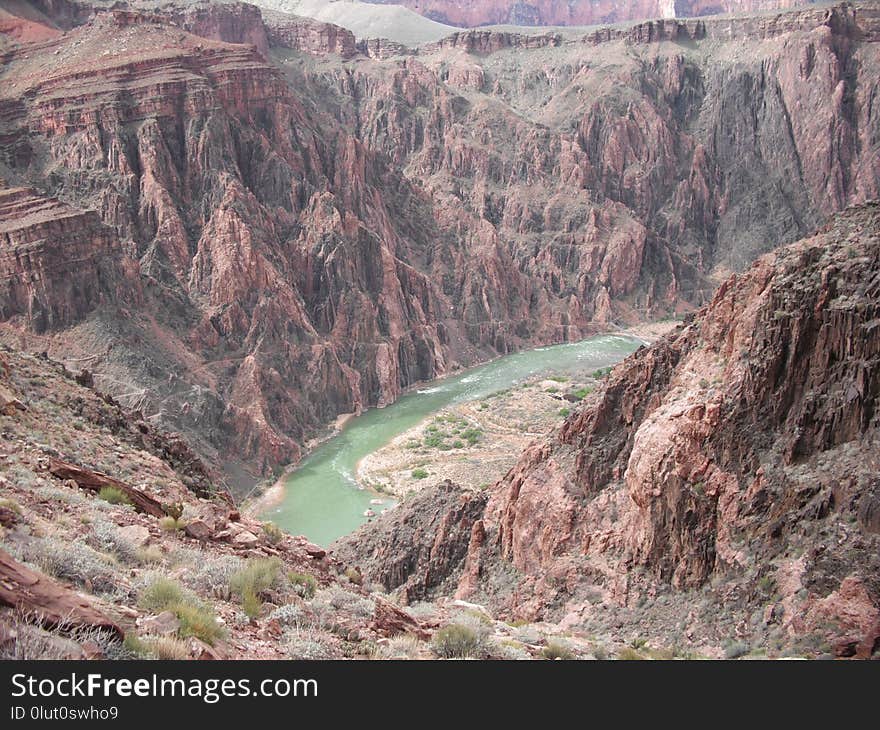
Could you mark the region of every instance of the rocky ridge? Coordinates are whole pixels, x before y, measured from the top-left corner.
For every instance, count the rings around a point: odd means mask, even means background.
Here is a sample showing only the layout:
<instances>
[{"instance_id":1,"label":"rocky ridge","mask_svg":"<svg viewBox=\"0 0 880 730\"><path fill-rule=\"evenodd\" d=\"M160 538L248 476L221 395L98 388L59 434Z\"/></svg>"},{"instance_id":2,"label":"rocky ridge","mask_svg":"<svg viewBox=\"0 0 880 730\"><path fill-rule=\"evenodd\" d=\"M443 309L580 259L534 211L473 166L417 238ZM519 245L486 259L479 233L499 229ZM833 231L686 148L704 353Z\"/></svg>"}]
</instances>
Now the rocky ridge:
<instances>
[{"instance_id":1,"label":"rocky ridge","mask_svg":"<svg viewBox=\"0 0 880 730\"><path fill-rule=\"evenodd\" d=\"M182 433L241 490L300 457L300 446L340 413L388 403L411 384L522 346L577 339L611 325L701 305L719 278L773 245L802 235L824 215L877 194L876 46L862 6L845 5L758 18L753 28L732 20L653 24L607 31L599 47L592 41L514 49L514 37L422 48L416 56L379 58L343 30L238 4L138 5L108 11L103 3L38 2L26 19L45 18L53 33L29 43L13 37L5 51L0 113L5 187L58 203L111 272L106 277L62 286L51 281L53 246L43 243L39 259L5 256L7 275L32 283L5 293L3 340L76 361L87 357L99 387ZM17 209L7 208L3 226L21 226ZM693 48L672 40L689 33Z\"/></svg>"},{"instance_id":2,"label":"rocky ridge","mask_svg":"<svg viewBox=\"0 0 880 730\"><path fill-rule=\"evenodd\" d=\"M877 337L880 264L880 205L874 203L844 211L811 237L760 258L752 267L722 284L710 303L674 334L634 354L614 370L606 385L565 421L555 438L531 446L512 470L486 493L463 492L448 484L437 487L446 510L424 507L435 500L428 494L338 544L337 555L356 563L367 577L416 600L442 591L488 603L516 618L547 618L591 632L610 628L652 638L735 637L750 651L869 657L880 648L880 596L876 518L880 342ZM455 522L455 534L443 527Z\"/></svg>"}]
</instances>

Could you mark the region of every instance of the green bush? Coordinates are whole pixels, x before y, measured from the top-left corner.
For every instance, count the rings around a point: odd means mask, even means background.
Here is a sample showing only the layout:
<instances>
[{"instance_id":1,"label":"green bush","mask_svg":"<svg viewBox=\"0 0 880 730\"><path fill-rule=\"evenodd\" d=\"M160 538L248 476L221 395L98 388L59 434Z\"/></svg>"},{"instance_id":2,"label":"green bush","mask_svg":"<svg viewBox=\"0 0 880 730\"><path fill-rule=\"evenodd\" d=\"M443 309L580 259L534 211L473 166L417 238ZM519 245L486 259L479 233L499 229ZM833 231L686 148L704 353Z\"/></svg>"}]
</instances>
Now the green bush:
<instances>
[{"instance_id":1,"label":"green bush","mask_svg":"<svg viewBox=\"0 0 880 730\"><path fill-rule=\"evenodd\" d=\"M581 400L594 391L592 387L586 386L574 391L573 395L579 400Z\"/></svg>"},{"instance_id":2,"label":"green bush","mask_svg":"<svg viewBox=\"0 0 880 730\"><path fill-rule=\"evenodd\" d=\"M774 591L776 583L775 578L769 574L763 576L758 583L758 587L761 592L768 595L772 595Z\"/></svg>"},{"instance_id":3,"label":"green bush","mask_svg":"<svg viewBox=\"0 0 880 730\"><path fill-rule=\"evenodd\" d=\"M273 586L278 578L283 564L279 558L260 558L248 561L244 568L234 574L230 580L230 591L241 599L244 612L251 618L256 618L259 614L262 604L260 594Z\"/></svg>"},{"instance_id":4,"label":"green bush","mask_svg":"<svg viewBox=\"0 0 880 730\"><path fill-rule=\"evenodd\" d=\"M123 642L124 647L133 657L143 659L148 659L152 658L152 654L149 645L135 634L130 632L125 634Z\"/></svg>"},{"instance_id":5,"label":"green bush","mask_svg":"<svg viewBox=\"0 0 880 730\"><path fill-rule=\"evenodd\" d=\"M412 478L421 480L426 478L430 475L425 469L420 467L412 470L411 474Z\"/></svg>"},{"instance_id":6,"label":"green bush","mask_svg":"<svg viewBox=\"0 0 880 730\"><path fill-rule=\"evenodd\" d=\"M159 519L159 526L163 531L172 532L184 529L186 523L179 518L176 518L172 516L166 516Z\"/></svg>"},{"instance_id":7,"label":"green bush","mask_svg":"<svg viewBox=\"0 0 880 730\"><path fill-rule=\"evenodd\" d=\"M98 493L99 498L111 504L118 505L126 505L131 506L132 502L126 493L117 487L107 486L100 489Z\"/></svg>"},{"instance_id":8,"label":"green bush","mask_svg":"<svg viewBox=\"0 0 880 730\"><path fill-rule=\"evenodd\" d=\"M217 622L213 611L203 604L180 603L173 605L167 609L175 613L180 623L179 633L182 638L195 637L211 645L223 636L223 628Z\"/></svg>"},{"instance_id":9,"label":"green bush","mask_svg":"<svg viewBox=\"0 0 880 730\"><path fill-rule=\"evenodd\" d=\"M295 592L305 599L311 599L315 594L317 586L317 582L315 578L308 574L291 571L288 574L288 580L294 588Z\"/></svg>"},{"instance_id":10,"label":"green bush","mask_svg":"<svg viewBox=\"0 0 880 730\"><path fill-rule=\"evenodd\" d=\"M550 640L542 650L542 654L545 659L552 660L560 659L561 660L574 660L575 656L571 649L563 642L555 640Z\"/></svg>"},{"instance_id":11,"label":"green bush","mask_svg":"<svg viewBox=\"0 0 880 730\"><path fill-rule=\"evenodd\" d=\"M468 428L460 434L461 438L465 440L471 446L475 445L481 438L483 434L483 430L476 428Z\"/></svg>"},{"instance_id":12,"label":"green bush","mask_svg":"<svg viewBox=\"0 0 880 730\"><path fill-rule=\"evenodd\" d=\"M571 412L569 408L563 408L559 410L559 415L563 417L565 417L569 416Z\"/></svg>"},{"instance_id":13,"label":"green bush","mask_svg":"<svg viewBox=\"0 0 880 730\"><path fill-rule=\"evenodd\" d=\"M464 443L461 440L457 439L452 443L452 448L456 449L460 449L464 447Z\"/></svg>"},{"instance_id":14,"label":"green bush","mask_svg":"<svg viewBox=\"0 0 880 730\"><path fill-rule=\"evenodd\" d=\"M272 522L264 522L262 525L262 529L268 541L272 545L277 545L283 540L285 535L284 531Z\"/></svg>"},{"instance_id":15,"label":"green bush","mask_svg":"<svg viewBox=\"0 0 880 730\"><path fill-rule=\"evenodd\" d=\"M361 586L363 585L363 576L356 568L350 567L345 569L345 574L346 578L353 584Z\"/></svg>"},{"instance_id":16,"label":"green bush","mask_svg":"<svg viewBox=\"0 0 880 730\"><path fill-rule=\"evenodd\" d=\"M158 613L164 611L170 611L176 615L180 623L178 633L181 638L196 637L211 645L224 635L223 628L217 621L213 610L204 604L195 596L170 579L159 576L150 581L140 595L139 604L143 609Z\"/></svg>"},{"instance_id":17,"label":"green bush","mask_svg":"<svg viewBox=\"0 0 880 730\"><path fill-rule=\"evenodd\" d=\"M155 577L141 593L138 602L143 609L157 613L169 609L169 606L194 599L179 584L172 580L162 577Z\"/></svg>"},{"instance_id":18,"label":"green bush","mask_svg":"<svg viewBox=\"0 0 880 730\"><path fill-rule=\"evenodd\" d=\"M437 656L443 658L480 658L486 654L486 642L485 629L461 622L450 624L438 630L432 638L432 649Z\"/></svg>"}]
</instances>

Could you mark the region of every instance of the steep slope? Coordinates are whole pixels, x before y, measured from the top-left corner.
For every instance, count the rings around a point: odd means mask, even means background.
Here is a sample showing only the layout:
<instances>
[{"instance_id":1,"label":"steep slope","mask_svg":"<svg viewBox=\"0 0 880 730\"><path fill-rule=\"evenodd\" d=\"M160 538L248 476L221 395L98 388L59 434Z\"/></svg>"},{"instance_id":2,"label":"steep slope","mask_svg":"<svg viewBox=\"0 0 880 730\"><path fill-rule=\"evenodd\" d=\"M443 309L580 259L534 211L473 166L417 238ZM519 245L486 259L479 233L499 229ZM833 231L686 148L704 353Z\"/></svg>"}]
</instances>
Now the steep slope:
<instances>
[{"instance_id":1,"label":"steep slope","mask_svg":"<svg viewBox=\"0 0 880 730\"><path fill-rule=\"evenodd\" d=\"M880 609L877 457L880 438L880 205L876 202L842 212L815 235L760 259L747 271L724 282L709 304L673 335L634 354L614 370L605 387L564 423L554 440L533 445L488 495L442 487L441 513L425 509L426 496L338 544L338 555L359 565L367 578L401 589L413 600L456 584L458 595L485 599L519 617L543 616L589 631L612 628L639 636L738 638L748 649L869 656L880 649Z\"/></svg>"},{"instance_id":2,"label":"steep slope","mask_svg":"<svg viewBox=\"0 0 880 730\"><path fill-rule=\"evenodd\" d=\"M301 446L337 415L388 402L416 382L519 347L578 339L601 329L703 304L717 280L774 245L802 236L826 214L878 194L877 25L869 12L848 5L725 21L668 21L568 35L466 32L402 55L383 43L363 44L341 28L241 4L141 5L106 12L106 3L34 0L31 13L13 7L29 24L45 18L52 33L35 41L8 36L0 80L0 173L8 205L0 208L4 238L0 337L17 346L88 366L101 388L185 436L241 490L299 457ZM26 194L33 216L13 201ZM76 275L64 279L69 259Z\"/></svg>"},{"instance_id":3,"label":"steep slope","mask_svg":"<svg viewBox=\"0 0 880 730\"><path fill-rule=\"evenodd\" d=\"M391 400L408 383L432 377L448 367L441 293L415 264L424 257L430 240L444 240L425 211L426 202L382 161L339 128L320 127L254 45L234 45L206 39L222 25L195 37L157 16L119 11L103 14L49 42L18 47L6 55L3 74L4 173L9 180L32 183L64 202L64 219L82 220L90 234L68 228L82 247L89 239L124 256L123 270L135 272L134 281L117 276L118 296L105 296L89 318L77 301L76 314L52 319L53 335L41 345L71 358L88 358L99 382L138 406L193 434L206 454L237 444L232 456L265 470L295 458L306 435L341 412ZM2 309L19 330L41 333L49 321L25 295L40 303L64 275L66 244L9 206L4 212L9 276L41 282L26 293L13 288ZM94 279L82 285L96 296L105 288ZM39 239L39 257L22 253ZM180 24L199 26L190 10Z\"/></svg>"},{"instance_id":4,"label":"steep slope","mask_svg":"<svg viewBox=\"0 0 880 730\"><path fill-rule=\"evenodd\" d=\"M418 620L339 574L342 568L316 546L240 514L227 494L216 487L217 475L179 437L152 426L140 413L130 412L92 386L88 371L75 374L44 356L26 355L0 347L0 590L0 659L96 659L339 658L369 654L394 634L408 632L427 638L431 631Z\"/></svg>"}]
</instances>

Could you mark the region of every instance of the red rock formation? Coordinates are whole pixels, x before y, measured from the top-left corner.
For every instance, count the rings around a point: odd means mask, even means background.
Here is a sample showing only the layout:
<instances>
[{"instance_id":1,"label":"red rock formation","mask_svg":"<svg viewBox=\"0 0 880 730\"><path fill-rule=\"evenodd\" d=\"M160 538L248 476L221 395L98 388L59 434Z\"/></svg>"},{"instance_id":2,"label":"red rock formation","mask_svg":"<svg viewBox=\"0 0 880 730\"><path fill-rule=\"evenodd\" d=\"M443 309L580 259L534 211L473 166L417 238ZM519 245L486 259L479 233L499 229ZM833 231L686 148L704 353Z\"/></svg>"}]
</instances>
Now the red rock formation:
<instances>
[{"instance_id":1,"label":"red rock formation","mask_svg":"<svg viewBox=\"0 0 880 730\"><path fill-rule=\"evenodd\" d=\"M324 96L344 93L353 103L331 110L357 130L368 147L382 149L432 192L440 222L483 247L496 249L502 270L479 278L493 282L518 270L516 288L529 303L528 311L506 300L513 331L540 339L584 336L594 322L624 317L633 309L650 315L677 298L699 303L710 289L702 275L742 268L774 242L793 241L836 209L878 195L877 148L870 131L877 124L869 100L875 89L876 48L869 13L838 6L747 18L655 22L598 31L579 38L550 33L534 36L499 31L468 31L420 49L416 57L393 63L393 73L365 65L337 77ZM665 42L679 39L745 42L750 50L735 64L722 52L698 59ZM484 307L499 296L478 286L466 302L468 320L500 319L497 306ZM514 48L517 53L497 60L494 52ZM552 55L534 50L543 46L559 47ZM844 88L854 90L851 97L838 96Z\"/></svg>"},{"instance_id":2,"label":"red rock formation","mask_svg":"<svg viewBox=\"0 0 880 730\"><path fill-rule=\"evenodd\" d=\"M564 617L569 624L597 619L595 593L609 606L634 606L671 584L684 604L696 599L698 589L712 579L719 618L762 610L769 597L775 607L744 632L757 637L776 624L796 643L813 634L843 655L869 656L878 649L880 598L878 537L869 518L876 499L880 382L880 203L846 210L814 236L761 258L744 274L727 279L707 306L673 335L631 356L614 370L605 387L569 418L553 440L529 448L515 467L492 489L484 509L469 513L469 522L481 527L467 536L438 528L454 511L425 515L407 509L408 530L396 529L401 517L384 517L339 548L343 556L359 565L367 579L384 581L388 587L421 585L431 566L405 562L428 546L460 560L444 566L443 575L459 580L459 595L489 595L516 615ZM411 571L400 576L389 566L409 563ZM376 555L356 545L387 545ZM507 583L501 578L513 569L517 578Z\"/></svg>"},{"instance_id":3,"label":"red rock formation","mask_svg":"<svg viewBox=\"0 0 880 730\"><path fill-rule=\"evenodd\" d=\"M880 207L875 205L845 213L819 235L761 260L742 276L724 283L705 312L673 338L636 355L617 368L602 396L564 424L557 444L529 453L493 493L484 518L489 534L495 534L501 555L529 574L543 573L573 550L590 558L618 554L632 566L645 565L656 577L682 587L701 585L710 575L742 572L755 552L784 560L785 547L809 529L800 521L828 517L831 524L842 524L871 480L869 463L859 462L875 448L879 424L875 406L880 391L879 340L871 325L880 304L876 279L880 270ZM838 466L830 479L809 466L819 455L832 452ZM863 563L850 563L843 572L869 576L870 548ZM574 449L574 470L562 468L563 452ZM601 515L610 508L618 511L613 524ZM852 463L844 478L840 462ZM874 586L869 592L875 605L878 597Z\"/></svg>"},{"instance_id":4,"label":"red rock formation","mask_svg":"<svg viewBox=\"0 0 880 730\"><path fill-rule=\"evenodd\" d=\"M441 589L452 593L461 574L463 562L468 555L468 546L474 532L480 530L480 517L485 506L485 495L468 493L447 480L435 489L420 492L380 520L382 526L379 530L368 525L334 544L332 552L343 563L365 566L368 579L378 581L388 590L400 589L407 603L422 600Z\"/></svg>"},{"instance_id":5,"label":"red rock formation","mask_svg":"<svg viewBox=\"0 0 880 730\"><path fill-rule=\"evenodd\" d=\"M271 44L275 47L281 47L316 55L335 54L343 58L350 58L358 53L354 35L351 31L331 24L281 13L274 13L264 9L262 13L265 21Z\"/></svg>"},{"instance_id":6,"label":"red rock formation","mask_svg":"<svg viewBox=\"0 0 880 730\"><path fill-rule=\"evenodd\" d=\"M23 614L34 617L38 622L51 627L61 626L71 628L92 628L103 629L120 637L124 634L119 626L96 608L86 599L62 585L16 561L6 551L0 550L0 605L12 607Z\"/></svg>"},{"instance_id":7,"label":"red rock formation","mask_svg":"<svg viewBox=\"0 0 880 730\"><path fill-rule=\"evenodd\" d=\"M128 286L137 289L137 279L123 260L121 247L112 230L103 224L96 212L76 210L53 198L42 197L29 188L0 188L0 319L21 317L28 328L38 332L72 325L104 301L123 297L122 293Z\"/></svg>"},{"instance_id":8,"label":"red rock formation","mask_svg":"<svg viewBox=\"0 0 880 730\"><path fill-rule=\"evenodd\" d=\"M0 100L2 161L11 185L34 187L82 215L74 244L53 236L39 265L60 272L59 251L66 246L118 267L111 277L90 262L63 286L6 259L18 278L0 301L6 340L43 334L28 345L71 359L95 357L95 384L185 435L203 454L243 484L299 457L300 445L339 413L391 402L407 385L524 345L578 339L614 322L657 316L706 301L711 276L744 266L774 243L796 239L825 214L878 193L876 44L869 15L841 6L735 20L648 23L585 36L467 33L406 58L383 59L383 44L361 46L375 58L343 61L355 51L351 35L339 28L267 14L261 25L253 7L233 4L113 11L60 1L38 5L65 34L39 43L15 43L5 52ZM696 51L667 40L692 39ZM306 64L297 53L318 54ZM21 226L14 210L7 225Z\"/></svg>"},{"instance_id":9,"label":"red rock formation","mask_svg":"<svg viewBox=\"0 0 880 730\"><path fill-rule=\"evenodd\" d=\"M751 12L794 7L803 3L792 0L525 0L480 0L464 3L454 0L365 0L378 4L401 4L429 18L448 24L467 27L496 24L566 26L603 24L654 18L683 17L731 13Z\"/></svg>"},{"instance_id":10,"label":"red rock formation","mask_svg":"<svg viewBox=\"0 0 880 730\"><path fill-rule=\"evenodd\" d=\"M51 459L48 468L52 475L63 480L73 480L79 487L88 491L97 492L105 488L113 488L123 493L137 511L159 518L166 517L167 511L160 502L144 492L120 480L99 472L57 459Z\"/></svg>"}]
</instances>

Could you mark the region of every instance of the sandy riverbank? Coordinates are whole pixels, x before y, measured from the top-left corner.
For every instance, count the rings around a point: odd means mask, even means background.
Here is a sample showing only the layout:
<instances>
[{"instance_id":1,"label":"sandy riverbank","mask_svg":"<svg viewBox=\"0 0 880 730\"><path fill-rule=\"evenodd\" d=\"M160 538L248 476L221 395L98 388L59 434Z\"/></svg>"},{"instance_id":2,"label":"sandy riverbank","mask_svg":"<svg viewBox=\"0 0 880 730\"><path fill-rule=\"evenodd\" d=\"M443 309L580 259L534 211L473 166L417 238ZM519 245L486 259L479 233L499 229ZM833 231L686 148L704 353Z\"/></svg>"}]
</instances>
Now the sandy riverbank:
<instances>
[{"instance_id":1,"label":"sandy riverbank","mask_svg":"<svg viewBox=\"0 0 880 730\"><path fill-rule=\"evenodd\" d=\"M361 460L356 471L358 482L375 490L403 498L428 484L449 479L463 486L478 489L486 488L504 475L515 463L521 453L529 444L551 432L577 405L582 398L598 386L597 373L555 374L548 372L489 397L445 408L394 439L390 443ZM651 343L671 330L679 323L668 321L640 325L614 333L628 335Z\"/></svg>"},{"instance_id":2,"label":"sandy riverbank","mask_svg":"<svg viewBox=\"0 0 880 730\"><path fill-rule=\"evenodd\" d=\"M553 380L548 376L539 377L496 395L443 410L391 441L388 445L368 456L359 463L356 475L361 485L402 498L427 484L446 478L478 488L491 484L503 475L532 441L547 434L577 404L572 402L573 393L596 388L595 378L585 375L575 379ZM293 465L282 474L279 479L256 498L246 501L242 508L247 514L258 515L283 501L288 478L297 465ZM650 344L679 324L675 320L642 324L608 333L632 336ZM339 433L357 413L341 414L328 432L306 444L304 456Z\"/></svg>"},{"instance_id":3,"label":"sandy riverbank","mask_svg":"<svg viewBox=\"0 0 880 730\"><path fill-rule=\"evenodd\" d=\"M300 465L299 463L288 466L276 481L257 496L245 500L241 507L242 512L251 516L257 516L280 503L284 499L285 489L285 484L289 476ZM356 413L345 413L339 415L326 433L307 442L303 450L303 458L320 445L338 435L348 422L359 414Z\"/></svg>"}]
</instances>

